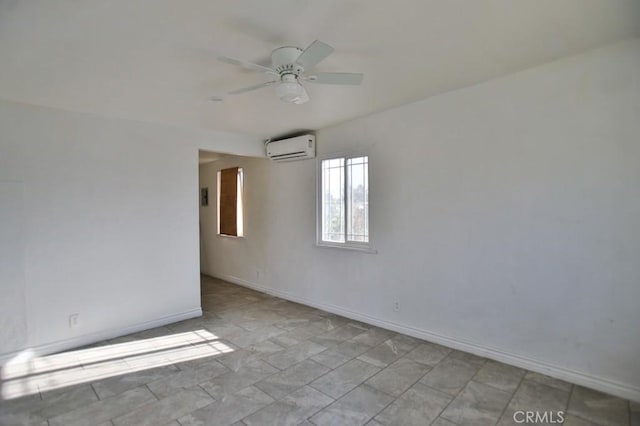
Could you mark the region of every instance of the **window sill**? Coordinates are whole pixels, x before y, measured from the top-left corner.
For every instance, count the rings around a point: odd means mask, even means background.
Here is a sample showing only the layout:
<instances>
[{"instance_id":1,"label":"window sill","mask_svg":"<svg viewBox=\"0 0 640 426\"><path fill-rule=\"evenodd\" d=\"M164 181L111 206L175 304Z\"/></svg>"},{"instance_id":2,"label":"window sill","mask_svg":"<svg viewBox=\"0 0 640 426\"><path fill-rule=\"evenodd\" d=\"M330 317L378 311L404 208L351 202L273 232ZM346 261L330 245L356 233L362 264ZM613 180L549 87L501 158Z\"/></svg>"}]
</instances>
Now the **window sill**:
<instances>
[{"instance_id":1,"label":"window sill","mask_svg":"<svg viewBox=\"0 0 640 426\"><path fill-rule=\"evenodd\" d=\"M359 246L339 244L321 243L317 242L314 246L321 248L336 249L350 251L365 253L372 254L376 254L379 252L371 247L365 246Z\"/></svg>"},{"instance_id":2,"label":"window sill","mask_svg":"<svg viewBox=\"0 0 640 426\"><path fill-rule=\"evenodd\" d=\"M219 237L227 238L232 239L242 239L245 237L243 236L235 236L231 235L221 234L217 233L219 234L215 234Z\"/></svg>"}]
</instances>

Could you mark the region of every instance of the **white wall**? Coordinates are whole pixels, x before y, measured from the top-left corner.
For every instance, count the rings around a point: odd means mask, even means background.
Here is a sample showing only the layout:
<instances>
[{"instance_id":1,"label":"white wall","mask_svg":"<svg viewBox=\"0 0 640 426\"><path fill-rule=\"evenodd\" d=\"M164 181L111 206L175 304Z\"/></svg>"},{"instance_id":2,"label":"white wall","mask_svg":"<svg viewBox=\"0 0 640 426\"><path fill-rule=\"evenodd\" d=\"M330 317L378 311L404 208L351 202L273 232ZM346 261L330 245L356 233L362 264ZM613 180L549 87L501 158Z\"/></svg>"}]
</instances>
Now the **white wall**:
<instances>
[{"instance_id":1,"label":"white wall","mask_svg":"<svg viewBox=\"0 0 640 426\"><path fill-rule=\"evenodd\" d=\"M0 100L0 358L7 359L17 351L29 348L48 352L196 315L200 313L197 191L198 147L253 155L262 151L261 141L227 133L199 133L162 126L60 111ZM74 313L80 314L80 326L70 330L67 317Z\"/></svg>"},{"instance_id":2,"label":"white wall","mask_svg":"<svg viewBox=\"0 0 640 426\"><path fill-rule=\"evenodd\" d=\"M209 208L213 223L203 223L207 259L204 272L357 318L638 400L640 396L640 261L640 40L635 39L506 77L349 122L317 133L319 154L349 150L362 150L370 155L372 241L378 255L315 247L315 161L275 164L259 159L234 159L201 167L200 181L215 189L215 169L232 164L245 166L246 239L215 238L215 205ZM401 311L393 312L393 300L400 301Z\"/></svg>"}]
</instances>

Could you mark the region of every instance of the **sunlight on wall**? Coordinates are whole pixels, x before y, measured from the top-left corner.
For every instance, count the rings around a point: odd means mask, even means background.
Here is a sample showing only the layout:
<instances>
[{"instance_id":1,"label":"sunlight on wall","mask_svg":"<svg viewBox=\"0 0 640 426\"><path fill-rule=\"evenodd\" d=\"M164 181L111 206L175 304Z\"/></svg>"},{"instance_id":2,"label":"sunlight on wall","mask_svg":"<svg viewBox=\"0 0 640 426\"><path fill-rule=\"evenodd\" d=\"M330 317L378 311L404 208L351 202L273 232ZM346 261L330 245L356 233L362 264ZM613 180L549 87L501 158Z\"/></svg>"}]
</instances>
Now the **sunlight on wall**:
<instances>
[{"instance_id":1,"label":"sunlight on wall","mask_svg":"<svg viewBox=\"0 0 640 426\"><path fill-rule=\"evenodd\" d=\"M219 341L217 336L205 329L192 331L153 338L132 341L38 357L26 355L17 357L4 366L0 374L1 382L0 399L10 399L78 384L92 382L110 377L182 362L214 356L233 351L231 347Z\"/></svg>"}]
</instances>

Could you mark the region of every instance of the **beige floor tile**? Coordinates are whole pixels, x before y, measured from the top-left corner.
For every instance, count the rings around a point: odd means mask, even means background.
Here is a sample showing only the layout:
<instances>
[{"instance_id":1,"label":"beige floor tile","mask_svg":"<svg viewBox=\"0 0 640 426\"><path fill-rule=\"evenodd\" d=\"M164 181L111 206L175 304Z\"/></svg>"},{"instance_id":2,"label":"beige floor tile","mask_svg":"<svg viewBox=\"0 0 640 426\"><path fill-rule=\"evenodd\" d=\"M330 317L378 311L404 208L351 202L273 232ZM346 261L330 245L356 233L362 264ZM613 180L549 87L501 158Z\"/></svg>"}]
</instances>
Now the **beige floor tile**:
<instances>
[{"instance_id":1,"label":"beige floor tile","mask_svg":"<svg viewBox=\"0 0 640 426\"><path fill-rule=\"evenodd\" d=\"M75 386L70 389L60 389L43 394L43 399L39 405L30 407L32 412L44 418L50 418L61 415L79 408L85 405L98 400L98 398L89 384Z\"/></svg>"},{"instance_id":2,"label":"beige floor tile","mask_svg":"<svg viewBox=\"0 0 640 426\"><path fill-rule=\"evenodd\" d=\"M392 397L366 385L358 387L318 413L311 418L311 422L319 426L332 425L351 426L364 425L379 412L384 409L387 405L393 401Z\"/></svg>"},{"instance_id":3,"label":"beige floor tile","mask_svg":"<svg viewBox=\"0 0 640 426\"><path fill-rule=\"evenodd\" d=\"M0 409L0 425L13 426L48 426L47 419L37 415L28 411L23 411L11 412Z\"/></svg>"},{"instance_id":4,"label":"beige floor tile","mask_svg":"<svg viewBox=\"0 0 640 426\"><path fill-rule=\"evenodd\" d=\"M242 333L233 334L227 337L228 340L235 345L242 348L252 345L285 333L285 331L275 326L268 325L264 327L255 329L251 331L245 331Z\"/></svg>"},{"instance_id":5,"label":"beige floor tile","mask_svg":"<svg viewBox=\"0 0 640 426\"><path fill-rule=\"evenodd\" d=\"M306 341L288 348L284 351L274 354L264 359L268 362L268 363L280 369L285 369L295 364L319 353L327 348L314 342Z\"/></svg>"},{"instance_id":6,"label":"beige floor tile","mask_svg":"<svg viewBox=\"0 0 640 426\"><path fill-rule=\"evenodd\" d=\"M570 414L567 414L564 416L565 420L562 426L602 426L584 419L580 418Z\"/></svg>"},{"instance_id":7,"label":"beige floor tile","mask_svg":"<svg viewBox=\"0 0 640 426\"><path fill-rule=\"evenodd\" d=\"M525 373L525 370L494 361L487 361L476 374L473 380L477 382L483 383L506 392L512 392L516 390Z\"/></svg>"},{"instance_id":8,"label":"beige floor tile","mask_svg":"<svg viewBox=\"0 0 640 426\"><path fill-rule=\"evenodd\" d=\"M271 426L275 425L284 426L293 426L297 425L334 401L333 399L310 387L305 386L290 394L280 401L273 403L251 415L243 420L246 425L251 426Z\"/></svg>"},{"instance_id":9,"label":"beige floor tile","mask_svg":"<svg viewBox=\"0 0 640 426\"><path fill-rule=\"evenodd\" d=\"M362 343L369 346L374 347L395 336L397 333L384 329L377 327L372 327L367 331L350 339L350 341L358 343Z\"/></svg>"},{"instance_id":10,"label":"beige floor tile","mask_svg":"<svg viewBox=\"0 0 640 426\"><path fill-rule=\"evenodd\" d=\"M453 350L449 353L448 358L458 360L477 367L479 368L483 366L487 361L487 359L473 354L456 350Z\"/></svg>"},{"instance_id":11,"label":"beige floor tile","mask_svg":"<svg viewBox=\"0 0 640 426\"><path fill-rule=\"evenodd\" d=\"M509 408L516 410L560 411L566 410L567 405L569 398L569 391L563 390L535 382L527 381L523 381L513 396L509 404Z\"/></svg>"},{"instance_id":12,"label":"beige floor tile","mask_svg":"<svg viewBox=\"0 0 640 426\"><path fill-rule=\"evenodd\" d=\"M470 364L461 360L452 358L445 358L443 361L431 369L420 381L423 384L452 395L456 395L471 379L479 369L479 365Z\"/></svg>"},{"instance_id":13,"label":"beige floor tile","mask_svg":"<svg viewBox=\"0 0 640 426\"><path fill-rule=\"evenodd\" d=\"M255 386L271 396L276 400L284 397L328 372L330 369L314 361L307 359L284 370L270 376L256 383Z\"/></svg>"},{"instance_id":14,"label":"beige floor tile","mask_svg":"<svg viewBox=\"0 0 640 426\"><path fill-rule=\"evenodd\" d=\"M198 387L190 389L185 389L165 398L144 405L122 416L113 419L114 426L152 426L165 424L193 411L208 405L214 401L205 391Z\"/></svg>"},{"instance_id":15,"label":"beige floor tile","mask_svg":"<svg viewBox=\"0 0 640 426\"><path fill-rule=\"evenodd\" d=\"M351 358L357 357L372 348L370 346L363 343L356 342L349 340L341 343L335 346L334 350L339 353L343 354Z\"/></svg>"},{"instance_id":16,"label":"beige floor tile","mask_svg":"<svg viewBox=\"0 0 640 426\"><path fill-rule=\"evenodd\" d=\"M335 351L334 349L328 349L320 353L311 357L311 359L332 369L336 368L353 358L346 355Z\"/></svg>"},{"instance_id":17,"label":"beige floor tile","mask_svg":"<svg viewBox=\"0 0 640 426\"><path fill-rule=\"evenodd\" d=\"M200 384L200 386L204 389L217 400L223 399L224 397L256 383L280 371L274 367L261 360L251 360L226 373L222 374Z\"/></svg>"},{"instance_id":18,"label":"beige floor tile","mask_svg":"<svg viewBox=\"0 0 640 426\"><path fill-rule=\"evenodd\" d=\"M311 383L312 387L335 399L340 397L353 389L375 374L380 371L380 369L363 361L357 359L353 359L316 380Z\"/></svg>"},{"instance_id":19,"label":"beige floor tile","mask_svg":"<svg viewBox=\"0 0 640 426\"><path fill-rule=\"evenodd\" d=\"M421 426L430 423L436 419L445 408L452 401L452 396L446 394L421 384L417 383L375 417L380 424L387 426L396 425L401 426Z\"/></svg>"},{"instance_id":20,"label":"beige floor tile","mask_svg":"<svg viewBox=\"0 0 640 426\"><path fill-rule=\"evenodd\" d=\"M148 383L147 386L153 393L156 397L161 398L171 395L181 390L190 388L204 382L230 371L225 367L216 361L212 361L208 364L198 369L192 369L182 370L175 374L161 378L155 381Z\"/></svg>"},{"instance_id":21,"label":"beige floor tile","mask_svg":"<svg viewBox=\"0 0 640 426\"><path fill-rule=\"evenodd\" d=\"M241 390L236 393L229 395L189 414L178 418L178 422L183 426L208 425L230 425L252 414L262 408L272 403L274 400L266 394L253 386L251 386Z\"/></svg>"},{"instance_id":22,"label":"beige floor tile","mask_svg":"<svg viewBox=\"0 0 640 426\"><path fill-rule=\"evenodd\" d=\"M549 376L534 372L527 372L524 379L528 381L532 381L536 382L565 391L570 391L573 385L569 383Z\"/></svg>"},{"instance_id":23,"label":"beige floor tile","mask_svg":"<svg viewBox=\"0 0 640 426\"><path fill-rule=\"evenodd\" d=\"M456 424L449 421L443 418L440 417L434 421L431 425L432 426L457 426Z\"/></svg>"},{"instance_id":24,"label":"beige floor tile","mask_svg":"<svg viewBox=\"0 0 640 426\"><path fill-rule=\"evenodd\" d=\"M381 368L383 368L387 366L403 356L409 351L408 349L404 350L395 343L392 339L389 339L377 346L372 348L358 357L358 359L366 362Z\"/></svg>"},{"instance_id":25,"label":"beige floor tile","mask_svg":"<svg viewBox=\"0 0 640 426\"><path fill-rule=\"evenodd\" d=\"M104 422L132 411L148 403L156 400L155 396L145 387L139 387L106 399L93 402L82 407L64 414L49 419L50 426L86 426L97 425Z\"/></svg>"},{"instance_id":26,"label":"beige floor tile","mask_svg":"<svg viewBox=\"0 0 640 426\"><path fill-rule=\"evenodd\" d=\"M368 331L368 328L363 328L358 325L348 324L328 332L308 339L328 348L336 346L345 341L353 338Z\"/></svg>"},{"instance_id":27,"label":"beige floor tile","mask_svg":"<svg viewBox=\"0 0 640 426\"><path fill-rule=\"evenodd\" d=\"M6 399L0 400L0 415L6 415L12 413L26 412L34 410L40 407L43 401L39 392L38 392L33 395L30 395L17 398ZM0 386L5 384L3 382Z\"/></svg>"},{"instance_id":28,"label":"beige floor tile","mask_svg":"<svg viewBox=\"0 0 640 426\"><path fill-rule=\"evenodd\" d=\"M378 373L366 381L366 384L395 397L399 396L425 375L430 368L425 365L406 358L401 358Z\"/></svg>"},{"instance_id":29,"label":"beige floor tile","mask_svg":"<svg viewBox=\"0 0 640 426\"><path fill-rule=\"evenodd\" d=\"M630 423L629 414L629 402L625 400L576 385L571 395L568 409L568 413L593 422L605 425L626 425Z\"/></svg>"},{"instance_id":30,"label":"beige floor tile","mask_svg":"<svg viewBox=\"0 0 640 426\"><path fill-rule=\"evenodd\" d=\"M509 401L511 394L481 383L471 381L451 403L442 414L442 417L459 425L472 425L476 426L495 425Z\"/></svg>"},{"instance_id":31,"label":"beige floor tile","mask_svg":"<svg viewBox=\"0 0 640 426\"><path fill-rule=\"evenodd\" d=\"M630 420L631 426L640 426L640 402L630 402Z\"/></svg>"},{"instance_id":32,"label":"beige floor tile","mask_svg":"<svg viewBox=\"0 0 640 426\"><path fill-rule=\"evenodd\" d=\"M422 343L406 355L406 357L420 363L430 366L434 366L444 359L451 351L451 349L432 343Z\"/></svg>"},{"instance_id":33,"label":"beige floor tile","mask_svg":"<svg viewBox=\"0 0 640 426\"><path fill-rule=\"evenodd\" d=\"M116 395L123 392L164 378L168 378L176 375L179 371L175 366L170 365L157 368L142 370L129 374L112 377L93 383L93 387L98 397L102 399Z\"/></svg>"}]
</instances>

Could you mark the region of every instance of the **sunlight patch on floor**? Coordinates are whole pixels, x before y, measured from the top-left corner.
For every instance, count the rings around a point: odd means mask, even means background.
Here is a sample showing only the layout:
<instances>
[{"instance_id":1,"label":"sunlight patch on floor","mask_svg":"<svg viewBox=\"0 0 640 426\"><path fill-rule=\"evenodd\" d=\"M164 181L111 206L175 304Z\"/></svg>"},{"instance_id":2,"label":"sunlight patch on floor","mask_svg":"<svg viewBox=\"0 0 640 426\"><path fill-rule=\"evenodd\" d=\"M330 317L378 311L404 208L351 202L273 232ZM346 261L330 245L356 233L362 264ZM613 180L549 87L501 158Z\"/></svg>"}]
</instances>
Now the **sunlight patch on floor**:
<instances>
[{"instance_id":1,"label":"sunlight patch on floor","mask_svg":"<svg viewBox=\"0 0 640 426\"><path fill-rule=\"evenodd\" d=\"M0 375L1 381L0 388L1 399L10 399L83 383L89 383L106 378L192 360L215 356L235 350L221 341L216 336L207 330L201 329L176 334L72 351L46 356L20 356L3 366Z\"/></svg>"}]
</instances>

